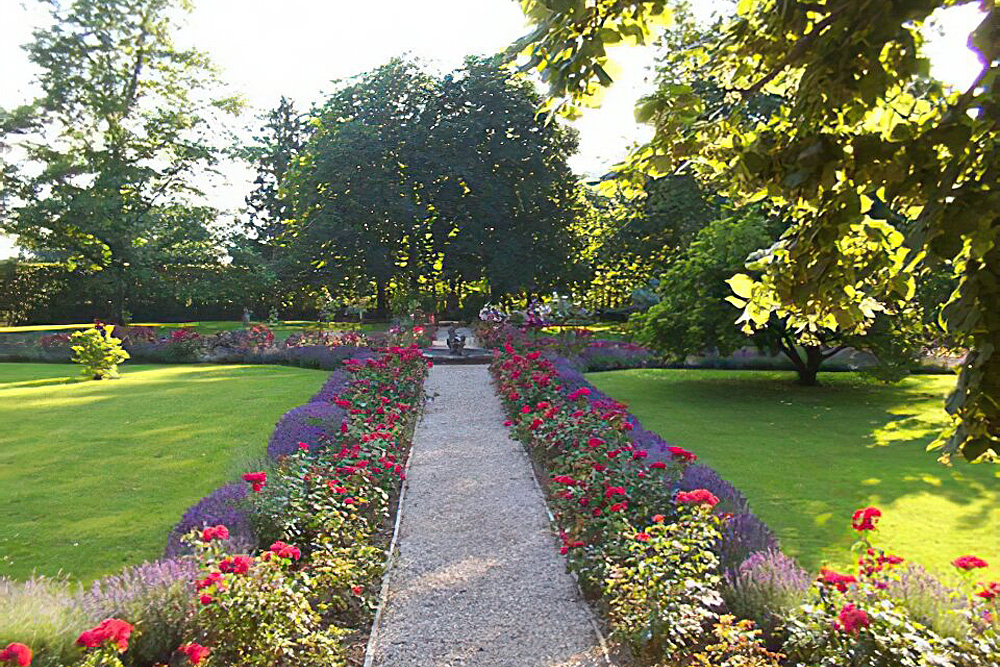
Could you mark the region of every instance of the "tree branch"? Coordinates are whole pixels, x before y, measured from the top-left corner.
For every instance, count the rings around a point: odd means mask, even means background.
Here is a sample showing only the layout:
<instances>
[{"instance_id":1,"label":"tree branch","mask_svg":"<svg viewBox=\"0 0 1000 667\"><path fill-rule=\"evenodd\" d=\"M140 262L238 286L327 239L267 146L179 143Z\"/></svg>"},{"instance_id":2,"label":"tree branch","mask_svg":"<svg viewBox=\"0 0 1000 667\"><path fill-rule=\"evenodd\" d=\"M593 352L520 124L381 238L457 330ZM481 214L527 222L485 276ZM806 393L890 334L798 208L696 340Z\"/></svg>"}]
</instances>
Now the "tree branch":
<instances>
[{"instance_id":1,"label":"tree branch","mask_svg":"<svg viewBox=\"0 0 1000 667\"><path fill-rule=\"evenodd\" d=\"M748 88L741 91L741 97L745 100L757 94L769 83L790 65L806 53L818 36L836 20L843 11L843 7L829 14L825 19L814 25L813 30L799 39L788 52L784 58L759 80Z\"/></svg>"}]
</instances>

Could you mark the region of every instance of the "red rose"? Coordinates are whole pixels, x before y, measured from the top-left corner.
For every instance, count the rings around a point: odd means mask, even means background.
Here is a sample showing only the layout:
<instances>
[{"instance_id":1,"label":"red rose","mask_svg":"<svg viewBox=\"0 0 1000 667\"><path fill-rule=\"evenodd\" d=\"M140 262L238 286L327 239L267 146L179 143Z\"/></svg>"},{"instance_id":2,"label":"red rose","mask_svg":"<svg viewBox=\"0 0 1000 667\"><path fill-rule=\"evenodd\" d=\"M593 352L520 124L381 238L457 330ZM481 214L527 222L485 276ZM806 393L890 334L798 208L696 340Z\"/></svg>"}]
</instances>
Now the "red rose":
<instances>
[{"instance_id":1,"label":"red rose","mask_svg":"<svg viewBox=\"0 0 1000 667\"><path fill-rule=\"evenodd\" d=\"M128 640L133 630L133 625L119 619L110 618L103 621L93 629L81 633L77 640L77 644L89 648L95 648L109 642L117 646L120 653L128 649Z\"/></svg>"},{"instance_id":2,"label":"red rose","mask_svg":"<svg viewBox=\"0 0 1000 667\"><path fill-rule=\"evenodd\" d=\"M281 558L285 558L293 560L299 560L301 557L301 553L299 549L293 545L289 545L281 541L275 541L269 549L270 552Z\"/></svg>"},{"instance_id":3,"label":"red rose","mask_svg":"<svg viewBox=\"0 0 1000 667\"><path fill-rule=\"evenodd\" d=\"M626 491L624 487L618 486L611 486L606 489L605 496L606 498L610 498L615 495L625 495Z\"/></svg>"},{"instance_id":4,"label":"red rose","mask_svg":"<svg viewBox=\"0 0 1000 667\"><path fill-rule=\"evenodd\" d=\"M15 642L8 644L6 648L0 651L0 663L9 662L20 667L28 667L32 659L32 650L25 644Z\"/></svg>"},{"instance_id":5,"label":"red rose","mask_svg":"<svg viewBox=\"0 0 1000 667\"><path fill-rule=\"evenodd\" d=\"M852 604L847 604L842 609L838 615L838 620L834 622L834 627L838 630L851 634L855 634L863 627L869 627L870 621L866 613L862 610L857 608Z\"/></svg>"},{"instance_id":6,"label":"red rose","mask_svg":"<svg viewBox=\"0 0 1000 667\"><path fill-rule=\"evenodd\" d=\"M266 472L254 472L243 474L243 480L251 484L254 492L259 492L266 483Z\"/></svg>"},{"instance_id":7,"label":"red rose","mask_svg":"<svg viewBox=\"0 0 1000 667\"><path fill-rule=\"evenodd\" d=\"M205 605L211 604L214 600L212 596L207 594L202 594L200 597L200 604Z\"/></svg>"},{"instance_id":8,"label":"red rose","mask_svg":"<svg viewBox=\"0 0 1000 667\"><path fill-rule=\"evenodd\" d=\"M679 504L703 504L711 506L715 506L719 501L717 497L706 489L697 489L689 492L685 492L681 491L676 494L675 498L675 502Z\"/></svg>"},{"instance_id":9,"label":"red rose","mask_svg":"<svg viewBox=\"0 0 1000 667\"><path fill-rule=\"evenodd\" d=\"M178 648L178 652L184 654L192 664L197 665L210 653L210 649L196 643L183 644Z\"/></svg>"},{"instance_id":10,"label":"red rose","mask_svg":"<svg viewBox=\"0 0 1000 667\"><path fill-rule=\"evenodd\" d=\"M878 508L870 507L859 509L855 511L852 517L852 525L854 529L858 531L875 530L876 520L882 516L881 512Z\"/></svg>"},{"instance_id":11,"label":"red rose","mask_svg":"<svg viewBox=\"0 0 1000 667\"><path fill-rule=\"evenodd\" d=\"M621 502L613 504L609 507L609 511L616 512L620 511L624 511L627 507L627 502Z\"/></svg>"},{"instance_id":12,"label":"red rose","mask_svg":"<svg viewBox=\"0 0 1000 667\"><path fill-rule=\"evenodd\" d=\"M205 528L202 533L202 541L209 542L215 539L228 539L230 535L227 526L221 524L216 526Z\"/></svg>"},{"instance_id":13,"label":"red rose","mask_svg":"<svg viewBox=\"0 0 1000 667\"><path fill-rule=\"evenodd\" d=\"M309 449L309 445L303 442L299 442L298 445L299 450L304 451L308 451Z\"/></svg>"},{"instance_id":14,"label":"red rose","mask_svg":"<svg viewBox=\"0 0 1000 667\"><path fill-rule=\"evenodd\" d=\"M661 461L656 461L649 465L653 469L664 469L667 467L666 463L665 463Z\"/></svg>"},{"instance_id":15,"label":"red rose","mask_svg":"<svg viewBox=\"0 0 1000 667\"><path fill-rule=\"evenodd\" d=\"M856 577L849 575L845 575L829 569L822 568L818 580L822 584L834 587L841 592L846 592L849 584L857 583Z\"/></svg>"},{"instance_id":16,"label":"red rose","mask_svg":"<svg viewBox=\"0 0 1000 667\"><path fill-rule=\"evenodd\" d=\"M657 514L652 517L652 521L655 523L662 523L666 520L665 519L664 515L660 514Z\"/></svg>"},{"instance_id":17,"label":"red rose","mask_svg":"<svg viewBox=\"0 0 1000 667\"><path fill-rule=\"evenodd\" d=\"M995 581L988 584L984 584L983 590L977 592L976 595L986 601L991 601L1000 596L1000 582Z\"/></svg>"},{"instance_id":18,"label":"red rose","mask_svg":"<svg viewBox=\"0 0 1000 667\"><path fill-rule=\"evenodd\" d=\"M228 557L219 563L219 570L224 573L241 574L248 572L253 562L253 558L245 555L239 555Z\"/></svg>"},{"instance_id":19,"label":"red rose","mask_svg":"<svg viewBox=\"0 0 1000 667\"><path fill-rule=\"evenodd\" d=\"M351 586L351 590L354 595L359 597L362 596L363 590L362 586L358 585Z\"/></svg>"},{"instance_id":20,"label":"red rose","mask_svg":"<svg viewBox=\"0 0 1000 667\"><path fill-rule=\"evenodd\" d=\"M988 563L979 557L971 555L966 555L956 559L951 563L957 568L966 571L970 571L975 569L988 567Z\"/></svg>"},{"instance_id":21,"label":"red rose","mask_svg":"<svg viewBox=\"0 0 1000 667\"><path fill-rule=\"evenodd\" d=\"M691 452L683 448L675 446L667 447L667 451L671 453L676 458L681 459L686 462L692 462L696 460L697 456Z\"/></svg>"},{"instance_id":22,"label":"red rose","mask_svg":"<svg viewBox=\"0 0 1000 667\"><path fill-rule=\"evenodd\" d=\"M649 542L651 538L649 534L644 532L640 532L635 535L635 540L642 542Z\"/></svg>"}]
</instances>

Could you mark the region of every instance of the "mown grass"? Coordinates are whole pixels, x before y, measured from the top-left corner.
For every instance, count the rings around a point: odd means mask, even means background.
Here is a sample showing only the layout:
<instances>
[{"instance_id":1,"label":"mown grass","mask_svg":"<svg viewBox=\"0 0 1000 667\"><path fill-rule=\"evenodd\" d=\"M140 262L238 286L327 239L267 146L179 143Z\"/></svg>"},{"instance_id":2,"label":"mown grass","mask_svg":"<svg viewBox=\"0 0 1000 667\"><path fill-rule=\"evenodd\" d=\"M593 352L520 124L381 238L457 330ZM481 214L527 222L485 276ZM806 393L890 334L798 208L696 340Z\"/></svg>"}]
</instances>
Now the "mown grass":
<instances>
[{"instance_id":1,"label":"mown grass","mask_svg":"<svg viewBox=\"0 0 1000 667\"><path fill-rule=\"evenodd\" d=\"M323 371L271 366L183 365L179 366L123 365L120 381L84 381L72 365L11 363L0 365L0 554L0 576L26 577L34 571L50 576L62 572L81 580L89 580L127 565L160 556L170 529L186 508L220 484L233 478L247 462L261 458L276 420L287 410L304 402L320 388L327 375Z\"/></svg>"},{"instance_id":2,"label":"mown grass","mask_svg":"<svg viewBox=\"0 0 1000 667\"><path fill-rule=\"evenodd\" d=\"M856 536L850 527L850 514L857 508L874 504L884 511L878 539L893 551L951 577L950 561L961 554L977 554L991 563L990 577L1000 576L1000 465L957 462L950 468L940 465L925 448L946 422L942 399L954 384L954 376L914 376L895 386L874 385L850 373L821 373L821 388L795 386L792 373L763 371L631 370L590 374L587 378L603 391L624 402L643 423L670 442L689 448L745 493L754 509L780 537L783 548L808 568L817 569L823 562L846 568L851 562L850 545Z\"/></svg>"}]
</instances>

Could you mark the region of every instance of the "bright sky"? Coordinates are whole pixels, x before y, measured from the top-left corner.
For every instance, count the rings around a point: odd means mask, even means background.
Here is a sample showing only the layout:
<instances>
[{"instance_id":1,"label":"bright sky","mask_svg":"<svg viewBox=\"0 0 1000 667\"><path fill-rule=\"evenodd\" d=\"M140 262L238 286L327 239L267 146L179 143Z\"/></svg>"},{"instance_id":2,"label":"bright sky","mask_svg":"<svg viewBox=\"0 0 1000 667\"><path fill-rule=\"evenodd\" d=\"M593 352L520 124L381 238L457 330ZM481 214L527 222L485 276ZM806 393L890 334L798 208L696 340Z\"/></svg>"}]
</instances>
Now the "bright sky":
<instances>
[{"instance_id":1,"label":"bright sky","mask_svg":"<svg viewBox=\"0 0 1000 667\"><path fill-rule=\"evenodd\" d=\"M352 76L382 64L395 55L410 53L446 70L458 66L466 54L493 54L527 32L517 0L374 0L362 3L321 0L195 0L196 8L177 40L204 49L223 70L223 79L251 103L244 120L274 106L281 95L293 98L303 109L319 99L332 80ZM648 138L650 129L636 125L631 114L636 99L649 89L646 74L653 55L649 49L618 49L614 57L622 64L622 75L607 95L601 108L589 112L576 124L581 134L580 152L571 163L577 172L588 175L600 174L622 157L631 143ZM11 107L29 100L35 92L32 85L33 70L20 46L30 40L32 29L45 23L48 14L33 0L0 0L0 107ZM942 15L943 36L935 37L928 49L937 77L958 87L968 83L978 68L974 54L965 47L965 37L978 20L974 5L950 10ZM209 194L212 204L230 211L240 207L252 181L250 172L237 164L226 170L226 182L215 184ZM13 254L13 243L0 237L0 258Z\"/></svg>"}]
</instances>

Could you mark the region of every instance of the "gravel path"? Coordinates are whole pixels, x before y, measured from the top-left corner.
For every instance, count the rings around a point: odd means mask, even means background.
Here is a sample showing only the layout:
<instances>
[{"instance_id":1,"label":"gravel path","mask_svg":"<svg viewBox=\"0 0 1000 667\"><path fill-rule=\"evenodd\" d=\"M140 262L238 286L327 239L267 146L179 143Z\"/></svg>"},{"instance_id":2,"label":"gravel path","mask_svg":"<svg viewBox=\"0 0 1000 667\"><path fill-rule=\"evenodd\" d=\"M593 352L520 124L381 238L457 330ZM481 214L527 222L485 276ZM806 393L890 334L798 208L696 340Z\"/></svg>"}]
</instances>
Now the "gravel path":
<instances>
[{"instance_id":1,"label":"gravel path","mask_svg":"<svg viewBox=\"0 0 1000 667\"><path fill-rule=\"evenodd\" d=\"M549 526L543 498L532 478L530 464L520 445L508 436L503 414L485 366L435 366L430 373L427 392L434 398L416 432L401 520L397 559L389 575L389 596L373 646L374 667L476 666L519 667L598 667L604 664L589 611L580 598Z\"/></svg>"}]
</instances>

